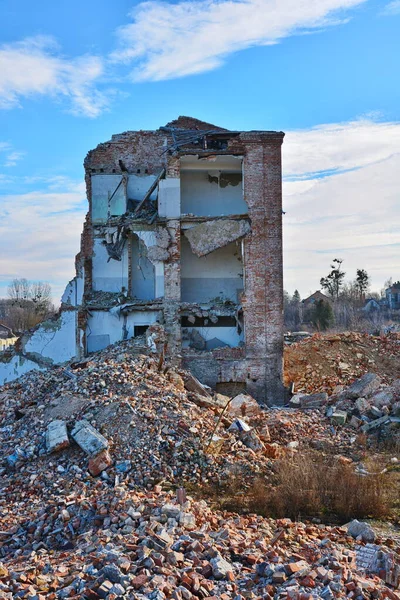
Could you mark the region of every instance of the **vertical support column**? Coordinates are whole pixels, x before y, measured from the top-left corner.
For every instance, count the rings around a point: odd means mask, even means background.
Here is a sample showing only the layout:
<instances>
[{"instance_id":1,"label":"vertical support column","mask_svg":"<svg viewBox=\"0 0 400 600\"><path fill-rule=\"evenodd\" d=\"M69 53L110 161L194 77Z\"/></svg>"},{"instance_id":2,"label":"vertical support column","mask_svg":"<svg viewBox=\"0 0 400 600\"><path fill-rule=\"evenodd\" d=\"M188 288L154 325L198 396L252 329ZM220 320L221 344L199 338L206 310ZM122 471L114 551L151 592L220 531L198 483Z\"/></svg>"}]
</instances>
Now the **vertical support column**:
<instances>
[{"instance_id":1,"label":"vertical support column","mask_svg":"<svg viewBox=\"0 0 400 600\"><path fill-rule=\"evenodd\" d=\"M177 208L180 207L180 185L171 187L168 195L170 200L165 207L165 211L167 219L166 225L171 241L168 249L170 257L164 264L164 310L165 328L167 335L168 347L167 351L171 361L176 364L180 364L181 356L181 334L180 313L181 291L181 269L180 265L181 255L181 234L180 211L177 215ZM170 157L168 162L167 173L167 178L174 178L179 180L180 170L180 163L178 158L174 157ZM174 199L172 195L179 195Z\"/></svg>"},{"instance_id":2,"label":"vertical support column","mask_svg":"<svg viewBox=\"0 0 400 600\"><path fill-rule=\"evenodd\" d=\"M266 302L266 399L268 404L283 404L285 400L285 392L283 384L283 331L284 327L283 308L283 250L282 227L282 180L281 157L281 146L283 139L275 139L269 144L264 147L265 196L267 224L266 249L266 277L265 282Z\"/></svg>"},{"instance_id":3,"label":"vertical support column","mask_svg":"<svg viewBox=\"0 0 400 600\"><path fill-rule=\"evenodd\" d=\"M258 401L270 405L284 403L283 368L283 275L282 252L282 200L281 177L281 146L284 134L266 134L259 132L247 132L240 136L245 145L244 176L244 192L251 221L252 233L245 241L245 256L244 313L246 355L248 370L247 389Z\"/></svg>"}]
</instances>

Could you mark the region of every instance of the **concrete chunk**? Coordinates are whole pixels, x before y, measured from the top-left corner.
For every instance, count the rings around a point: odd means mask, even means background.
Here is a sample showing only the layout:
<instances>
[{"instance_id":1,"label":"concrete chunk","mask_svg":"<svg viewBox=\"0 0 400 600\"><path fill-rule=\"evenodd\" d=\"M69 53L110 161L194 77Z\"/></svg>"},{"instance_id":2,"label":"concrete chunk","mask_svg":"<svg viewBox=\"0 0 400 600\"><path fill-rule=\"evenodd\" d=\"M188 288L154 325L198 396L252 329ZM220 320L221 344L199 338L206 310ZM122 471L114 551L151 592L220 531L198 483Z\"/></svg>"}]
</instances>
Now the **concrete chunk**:
<instances>
[{"instance_id":1,"label":"concrete chunk","mask_svg":"<svg viewBox=\"0 0 400 600\"><path fill-rule=\"evenodd\" d=\"M54 420L48 424L46 435L46 447L48 452L50 453L58 451L67 447L70 445L67 430L66 423L62 420Z\"/></svg>"},{"instance_id":2,"label":"concrete chunk","mask_svg":"<svg viewBox=\"0 0 400 600\"><path fill-rule=\"evenodd\" d=\"M379 388L381 381L377 375L373 373L367 373L355 381L349 386L345 392L346 397L352 399L356 399L361 397L366 398L370 396Z\"/></svg>"},{"instance_id":3,"label":"concrete chunk","mask_svg":"<svg viewBox=\"0 0 400 600\"><path fill-rule=\"evenodd\" d=\"M77 422L71 434L76 443L80 446L83 451L90 456L94 456L104 450L108 447L108 442L87 420L82 420Z\"/></svg>"},{"instance_id":4,"label":"concrete chunk","mask_svg":"<svg viewBox=\"0 0 400 600\"><path fill-rule=\"evenodd\" d=\"M380 418L374 420L362 426L361 429L363 432L367 432L371 430L375 429L381 426L390 421L390 417L387 415L385 415Z\"/></svg>"},{"instance_id":5,"label":"concrete chunk","mask_svg":"<svg viewBox=\"0 0 400 600\"><path fill-rule=\"evenodd\" d=\"M259 405L256 400L249 395L242 393L233 398L228 407L227 411L229 415L238 417L242 416L255 416L261 413L261 409Z\"/></svg>"},{"instance_id":6,"label":"concrete chunk","mask_svg":"<svg viewBox=\"0 0 400 600\"><path fill-rule=\"evenodd\" d=\"M348 416L346 411L338 410L337 410L333 412L332 417L331 417L334 422L340 425L344 425L346 423L347 417Z\"/></svg>"},{"instance_id":7,"label":"concrete chunk","mask_svg":"<svg viewBox=\"0 0 400 600\"><path fill-rule=\"evenodd\" d=\"M213 576L218 580L222 579L226 577L228 573L233 572L233 566L229 562L222 558L219 554L217 557L211 559L210 562L212 569Z\"/></svg>"},{"instance_id":8,"label":"concrete chunk","mask_svg":"<svg viewBox=\"0 0 400 600\"><path fill-rule=\"evenodd\" d=\"M208 254L219 248L223 247L234 241L243 237L251 231L250 223L246 220L221 219L216 221L208 221L189 229L185 231L185 236L188 240L193 253L200 257Z\"/></svg>"},{"instance_id":9,"label":"concrete chunk","mask_svg":"<svg viewBox=\"0 0 400 600\"><path fill-rule=\"evenodd\" d=\"M375 532L369 524L354 519L354 520L350 522L347 526L347 533L353 537L357 539L358 538L362 539L365 542L374 542L375 538Z\"/></svg>"}]
</instances>

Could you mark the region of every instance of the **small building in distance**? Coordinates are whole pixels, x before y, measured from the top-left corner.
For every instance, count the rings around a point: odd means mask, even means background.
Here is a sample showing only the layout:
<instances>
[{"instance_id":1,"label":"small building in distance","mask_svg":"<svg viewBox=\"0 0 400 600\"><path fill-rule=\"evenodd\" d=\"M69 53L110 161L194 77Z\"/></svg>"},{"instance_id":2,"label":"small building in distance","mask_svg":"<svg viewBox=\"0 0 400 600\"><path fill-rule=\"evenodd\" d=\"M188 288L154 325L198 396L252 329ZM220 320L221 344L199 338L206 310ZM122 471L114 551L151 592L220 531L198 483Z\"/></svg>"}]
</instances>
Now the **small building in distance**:
<instances>
[{"instance_id":1,"label":"small building in distance","mask_svg":"<svg viewBox=\"0 0 400 600\"><path fill-rule=\"evenodd\" d=\"M313 293L313 294L302 300L302 305L305 310L312 307L316 302L321 300L330 304L332 304L332 299L327 296L320 291L317 291Z\"/></svg>"},{"instance_id":2,"label":"small building in distance","mask_svg":"<svg viewBox=\"0 0 400 600\"><path fill-rule=\"evenodd\" d=\"M3 351L11 346L13 346L17 340L18 339L13 332L9 327L1 323L0 324L0 351Z\"/></svg>"},{"instance_id":3,"label":"small building in distance","mask_svg":"<svg viewBox=\"0 0 400 600\"><path fill-rule=\"evenodd\" d=\"M400 281L397 281L390 287L385 290L386 301L389 309L396 310L400 310Z\"/></svg>"}]
</instances>

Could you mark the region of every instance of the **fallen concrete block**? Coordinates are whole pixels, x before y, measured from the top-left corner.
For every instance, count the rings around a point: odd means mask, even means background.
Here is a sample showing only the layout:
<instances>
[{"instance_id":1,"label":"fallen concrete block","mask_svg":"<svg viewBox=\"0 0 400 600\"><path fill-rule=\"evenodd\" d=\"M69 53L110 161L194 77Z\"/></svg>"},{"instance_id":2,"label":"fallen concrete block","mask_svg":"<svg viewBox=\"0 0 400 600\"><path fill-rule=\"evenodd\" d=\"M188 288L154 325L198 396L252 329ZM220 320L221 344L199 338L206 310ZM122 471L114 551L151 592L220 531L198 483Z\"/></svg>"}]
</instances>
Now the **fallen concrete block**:
<instances>
[{"instance_id":1,"label":"fallen concrete block","mask_svg":"<svg viewBox=\"0 0 400 600\"><path fill-rule=\"evenodd\" d=\"M245 416L251 417L260 414L261 410L260 406L254 398L247 394L239 394L232 399L227 410L228 414L232 416L242 417Z\"/></svg>"},{"instance_id":2,"label":"fallen concrete block","mask_svg":"<svg viewBox=\"0 0 400 600\"><path fill-rule=\"evenodd\" d=\"M381 379L377 375L373 373L367 373L360 378L356 380L349 386L345 392L346 397L352 399L356 399L362 397L366 398L370 396L377 390L381 383Z\"/></svg>"},{"instance_id":3,"label":"fallen concrete block","mask_svg":"<svg viewBox=\"0 0 400 600\"><path fill-rule=\"evenodd\" d=\"M261 441L254 429L249 430L251 431L242 431L239 435L241 441L249 448L254 451L259 451L264 449L264 445Z\"/></svg>"},{"instance_id":4,"label":"fallen concrete block","mask_svg":"<svg viewBox=\"0 0 400 600\"><path fill-rule=\"evenodd\" d=\"M328 401L328 395L325 391L321 393L317 393L308 395L302 395L300 398L300 407L303 409L309 409L321 407L326 405Z\"/></svg>"},{"instance_id":5,"label":"fallen concrete block","mask_svg":"<svg viewBox=\"0 0 400 600\"><path fill-rule=\"evenodd\" d=\"M70 445L65 421L61 420L54 420L48 424L46 435L46 448L49 453L55 452L64 449Z\"/></svg>"},{"instance_id":6,"label":"fallen concrete block","mask_svg":"<svg viewBox=\"0 0 400 600\"><path fill-rule=\"evenodd\" d=\"M369 524L354 519L354 520L350 522L347 526L347 533L356 539L359 538L366 542L374 542L375 538L375 532Z\"/></svg>"},{"instance_id":7,"label":"fallen concrete block","mask_svg":"<svg viewBox=\"0 0 400 600\"><path fill-rule=\"evenodd\" d=\"M346 423L347 417L347 412L340 410L335 410L330 418L336 423L340 425L344 425Z\"/></svg>"},{"instance_id":8,"label":"fallen concrete block","mask_svg":"<svg viewBox=\"0 0 400 600\"><path fill-rule=\"evenodd\" d=\"M375 429L385 424L390 421L390 417L389 415L385 415L380 418L374 420L362 426L361 429L363 432L367 432L371 430Z\"/></svg>"},{"instance_id":9,"label":"fallen concrete block","mask_svg":"<svg viewBox=\"0 0 400 600\"><path fill-rule=\"evenodd\" d=\"M241 419L235 419L228 429L228 431L230 431L247 432L251 430L251 428L246 422Z\"/></svg>"},{"instance_id":10,"label":"fallen concrete block","mask_svg":"<svg viewBox=\"0 0 400 600\"><path fill-rule=\"evenodd\" d=\"M364 415L369 411L371 404L364 398L361 397L356 400L355 405L356 408L360 414L360 415Z\"/></svg>"},{"instance_id":11,"label":"fallen concrete block","mask_svg":"<svg viewBox=\"0 0 400 600\"><path fill-rule=\"evenodd\" d=\"M80 446L83 451L90 456L95 456L108 447L108 442L87 420L82 420L77 422L71 434L76 443Z\"/></svg>"},{"instance_id":12,"label":"fallen concrete block","mask_svg":"<svg viewBox=\"0 0 400 600\"><path fill-rule=\"evenodd\" d=\"M214 577L218 580L222 579L226 577L228 573L233 572L233 566L229 562L222 558L219 554L217 557L211 559L210 562L212 569L212 573Z\"/></svg>"},{"instance_id":13,"label":"fallen concrete block","mask_svg":"<svg viewBox=\"0 0 400 600\"><path fill-rule=\"evenodd\" d=\"M187 391L193 392L205 397L211 400L211 396L201 382L194 376L190 373L186 372L184 376L184 384Z\"/></svg>"},{"instance_id":14,"label":"fallen concrete block","mask_svg":"<svg viewBox=\"0 0 400 600\"><path fill-rule=\"evenodd\" d=\"M354 414L351 418L350 423L350 425L356 429L358 429L362 424L362 420L357 417Z\"/></svg>"},{"instance_id":15,"label":"fallen concrete block","mask_svg":"<svg viewBox=\"0 0 400 600\"><path fill-rule=\"evenodd\" d=\"M251 231L250 223L246 220L241 220L223 219L216 221L207 221L185 231L185 236L188 240L191 247L192 252L199 257L207 255L217 249L225 246L232 242L245 236Z\"/></svg>"}]
</instances>

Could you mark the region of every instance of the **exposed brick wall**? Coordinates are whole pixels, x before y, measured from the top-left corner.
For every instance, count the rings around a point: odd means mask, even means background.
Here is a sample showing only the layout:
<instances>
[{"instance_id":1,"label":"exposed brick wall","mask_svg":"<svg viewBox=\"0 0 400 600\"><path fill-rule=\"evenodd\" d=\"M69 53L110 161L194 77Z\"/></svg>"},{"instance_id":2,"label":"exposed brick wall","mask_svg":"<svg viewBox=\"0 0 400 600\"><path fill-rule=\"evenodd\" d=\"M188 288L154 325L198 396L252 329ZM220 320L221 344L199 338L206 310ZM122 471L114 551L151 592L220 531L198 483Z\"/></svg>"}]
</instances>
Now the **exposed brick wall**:
<instances>
[{"instance_id":1,"label":"exposed brick wall","mask_svg":"<svg viewBox=\"0 0 400 600\"><path fill-rule=\"evenodd\" d=\"M284 135L262 134L250 132L239 135L245 147L244 160L244 196L248 206L252 229L252 233L244 242L245 291L243 309L244 316L246 357L249 365L248 386L249 392L256 397L258 401L270 404L281 404L284 400L284 389L282 381L283 359L283 284L282 245L282 200L281 177L281 146Z\"/></svg>"}]
</instances>

